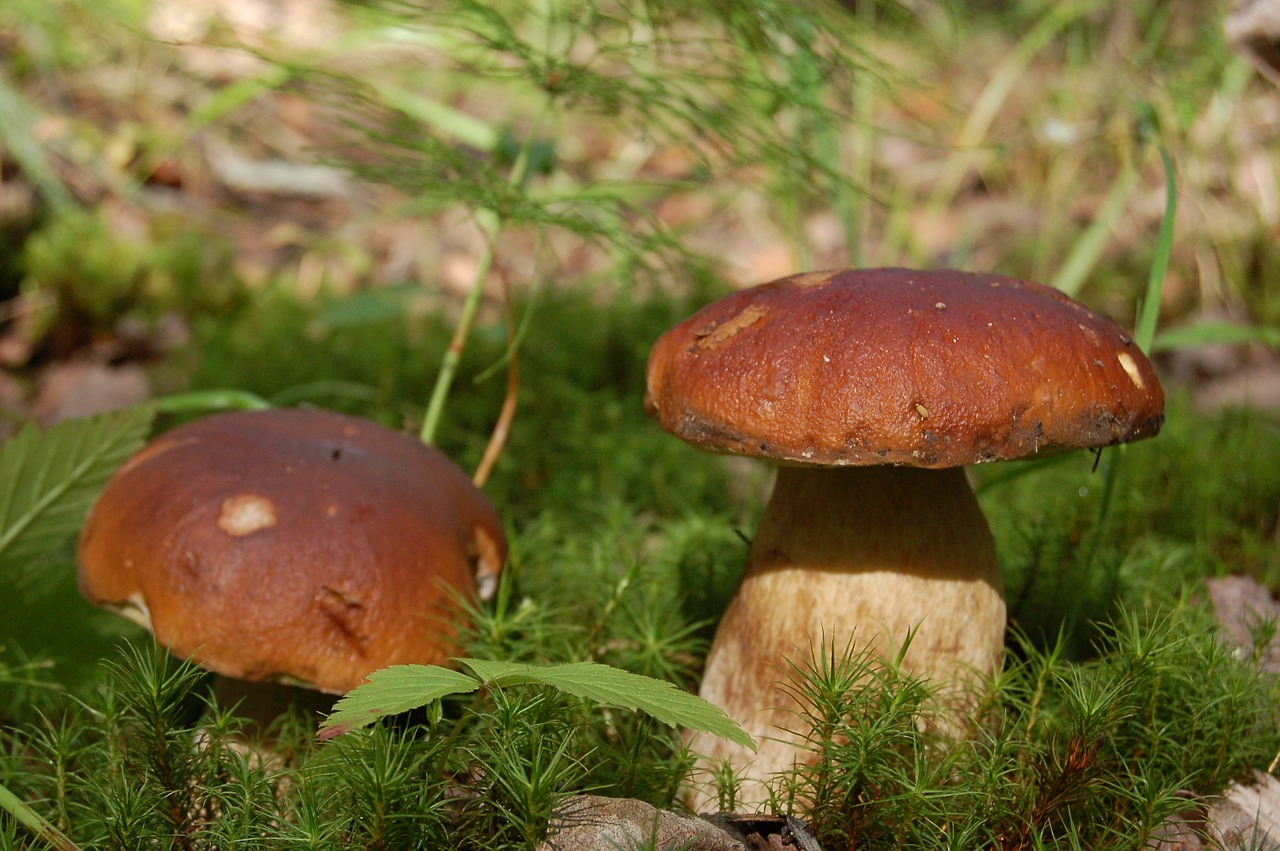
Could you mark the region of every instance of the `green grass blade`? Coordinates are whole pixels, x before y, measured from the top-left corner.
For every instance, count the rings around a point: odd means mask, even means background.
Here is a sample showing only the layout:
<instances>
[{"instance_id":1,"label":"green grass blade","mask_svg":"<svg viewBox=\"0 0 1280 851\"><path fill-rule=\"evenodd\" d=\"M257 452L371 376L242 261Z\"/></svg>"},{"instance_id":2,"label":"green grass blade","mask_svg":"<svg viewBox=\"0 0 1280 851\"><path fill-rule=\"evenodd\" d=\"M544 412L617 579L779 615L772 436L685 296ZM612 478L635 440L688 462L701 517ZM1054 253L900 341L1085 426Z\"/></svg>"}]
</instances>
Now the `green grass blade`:
<instances>
[{"instance_id":1,"label":"green grass blade","mask_svg":"<svg viewBox=\"0 0 1280 851\"><path fill-rule=\"evenodd\" d=\"M1172 251L1178 196L1176 176L1171 156L1164 146L1160 145L1159 150L1164 168L1166 183L1166 204L1146 291L1135 331L1135 340L1143 351L1150 351L1155 335L1162 300L1163 284Z\"/></svg>"},{"instance_id":2,"label":"green grass blade","mask_svg":"<svg viewBox=\"0 0 1280 851\"><path fill-rule=\"evenodd\" d=\"M1127 167L1117 179L1099 207L1092 221L1074 245L1069 255L1050 285L1067 295L1077 297L1085 281L1096 266L1109 239L1113 228L1125 210L1129 200L1139 185L1140 174L1136 168Z\"/></svg>"},{"instance_id":3,"label":"green grass blade","mask_svg":"<svg viewBox=\"0 0 1280 851\"><path fill-rule=\"evenodd\" d=\"M367 682L348 693L337 702L333 711L321 724L321 739L328 739L367 725L382 717L418 708L446 696L474 691L481 685L474 677L437 666L423 665L394 665L369 674Z\"/></svg>"},{"instance_id":4,"label":"green grass blade","mask_svg":"<svg viewBox=\"0 0 1280 851\"><path fill-rule=\"evenodd\" d=\"M277 404L245 391L233 389L217 389L192 391L164 396L153 400L150 404L157 413L170 414L208 413L214 411L245 411L270 409Z\"/></svg>"},{"instance_id":5,"label":"green grass blade","mask_svg":"<svg viewBox=\"0 0 1280 851\"><path fill-rule=\"evenodd\" d=\"M373 81L371 85L374 91L383 102L399 110L424 126L480 151L494 151L501 141L501 134L489 124L444 102L386 81Z\"/></svg>"},{"instance_id":6,"label":"green grass blade","mask_svg":"<svg viewBox=\"0 0 1280 851\"><path fill-rule=\"evenodd\" d=\"M281 88L293 79L295 70L282 64L268 66L259 76L241 78L210 93L207 99L191 113L188 119L189 132L193 134L217 123L228 115L267 93Z\"/></svg>"},{"instance_id":7,"label":"green grass blade","mask_svg":"<svg viewBox=\"0 0 1280 851\"><path fill-rule=\"evenodd\" d=\"M149 406L138 406L87 419L64 421L42 432L29 423L0 449L0 565L5 565L50 552L78 529L94 498L116 468L143 445L149 433L154 413Z\"/></svg>"},{"instance_id":8,"label":"green grass blade","mask_svg":"<svg viewBox=\"0 0 1280 851\"><path fill-rule=\"evenodd\" d=\"M944 163L928 202L928 210L940 210L953 202L966 174L976 163L991 128L1017 83L1025 77L1026 70L1036 56L1049 45L1067 27L1079 18L1099 7L1098 3L1085 0L1085 2L1052 4L1043 16L1021 38L989 75L986 85L976 100L952 145L952 153Z\"/></svg>"},{"instance_id":9,"label":"green grass blade","mask_svg":"<svg viewBox=\"0 0 1280 851\"><path fill-rule=\"evenodd\" d=\"M499 686L533 683L546 685L602 705L644 712L669 725L685 727L715 735L755 750L754 740L717 707L701 698L681 690L672 683L636 674L610 666L591 662L582 662L543 666L498 661L458 660L483 680Z\"/></svg>"},{"instance_id":10,"label":"green grass blade","mask_svg":"<svg viewBox=\"0 0 1280 851\"><path fill-rule=\"evenodd\" d=\"M6 148L11 156L38 187L45 200L57 210L66 211L76 206L75 200L61 180L38 142L35 127L40 117L38 110L15 86L0 65L0 148Z\"/></svg>"},{"instance_id":11,"label":"green grass blade","mask_svg":"<svg viewBox=\"0 0 1280 851\"><path fill-rule=\"evenodd\" d=\"M1209 321L1175 327L1163 330L1156 334L1151 344L1151 351L1156 352L1194 346L1227 344L1233 345L1257 342L1273 347L1280 347L1280 327L1244 324L1227 321Z\"/></svg>"},{"instance_id":12,"label":"green grass blade","mask_svg":"<svg viewBox=\"0 0 1280 851\"><path fill-rule=\"evenodd\" d=\"M8 812L20 823L27 827L41 840L48 843L48 846L56 851L76 851L77 847L74 843L53 825L33 811L20 799L2 785L0 785L0 808Z\"/></svg>"}]
</instances>

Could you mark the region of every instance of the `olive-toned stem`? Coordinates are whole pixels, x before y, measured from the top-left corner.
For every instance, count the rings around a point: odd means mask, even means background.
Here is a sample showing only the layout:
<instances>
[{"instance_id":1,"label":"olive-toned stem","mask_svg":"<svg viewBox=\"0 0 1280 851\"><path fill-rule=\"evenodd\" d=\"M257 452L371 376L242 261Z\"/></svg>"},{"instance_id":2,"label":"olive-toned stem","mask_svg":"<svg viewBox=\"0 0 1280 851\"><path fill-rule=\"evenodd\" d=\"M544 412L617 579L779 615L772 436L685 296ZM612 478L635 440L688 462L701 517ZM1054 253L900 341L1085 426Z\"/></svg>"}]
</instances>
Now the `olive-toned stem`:
<instances>
[{"instance_id":1,"label":"olive-toned stem","mask_svg":"<svg viewBox=\"0 0 1280 851\"><path fill-rule=\"evenodd\" d=\"M485 283L492 265L496 245L504 223L498 210L483 209L476 212L476 219L484 235L484 246L472 285L450 342L443 356L441 368L431 394L420 431L421 440L429 445L434 444L442 412L481 301ZM513 187L522 187L528 173L530 154L538 127L552 100L548 96L532 120L508 178L508 184Z\"/></svg>"},{"instance_id":2,"label":"olive-toned stem","mask_svg":"<svg viewBox=\"0 0 1280 851\"><path fill-rule=\"evenodd\" d=\"M908 672L933 680L945 692L962 697L967 679L992 673L1001 661L1006 616L1001 576L992 538L962 468L935 470L886 466L834 468L782 467L751 548L745 575L719 626L705 668L700 696L721 707L761 745L757 754L709 736L692 736L691 747L705 757L688 790L687 801L697 812L715 807L715 790L708 787L709 769L726 759L745 782L736 800L749 807L768 800L766 783L772 775L808 761L795 705L784 686L788 660L801 665L820 646L870 648L886 659L895 655L905 637L916 630L903 663ZM967 727L967 719L958 717L942 726L957 734Z\"/></svg>"}]
</instances>

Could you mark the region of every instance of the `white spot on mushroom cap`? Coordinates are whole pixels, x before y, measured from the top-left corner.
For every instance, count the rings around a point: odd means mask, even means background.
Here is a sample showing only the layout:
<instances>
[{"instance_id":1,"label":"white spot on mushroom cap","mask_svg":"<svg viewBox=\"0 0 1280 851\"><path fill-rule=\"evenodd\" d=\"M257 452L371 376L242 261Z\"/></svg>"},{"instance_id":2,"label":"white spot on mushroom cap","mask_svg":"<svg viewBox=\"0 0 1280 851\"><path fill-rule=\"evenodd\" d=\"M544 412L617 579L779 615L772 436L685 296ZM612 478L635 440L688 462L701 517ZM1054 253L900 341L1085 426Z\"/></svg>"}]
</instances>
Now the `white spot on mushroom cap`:
<instances>
[{"instance_id":1,"label":"white spot on mushroom cap","mask_svg":"<svg viewBox=\"0 0 1280 851\"><path fill-rule=\"evenodd\" d=\"M243 537L275 526L278 520L277 510L273 502L266 497L253 493L242 493L227 498L222 501L217 524L221 530L235 537Z\"/></svg>"},{"instance_id":2,"label":"white spot on mushroom cap","mask_svg":"<svg viewBox=\"0 0 1280 851\"><path fill-rule=\"evenodd\" d=\"M1120 352L1117 356L1117 360L1138 389L1144 389L1144 382L1137 365L1132 356L1125 352Z\"/></svg>"}]
</instances>

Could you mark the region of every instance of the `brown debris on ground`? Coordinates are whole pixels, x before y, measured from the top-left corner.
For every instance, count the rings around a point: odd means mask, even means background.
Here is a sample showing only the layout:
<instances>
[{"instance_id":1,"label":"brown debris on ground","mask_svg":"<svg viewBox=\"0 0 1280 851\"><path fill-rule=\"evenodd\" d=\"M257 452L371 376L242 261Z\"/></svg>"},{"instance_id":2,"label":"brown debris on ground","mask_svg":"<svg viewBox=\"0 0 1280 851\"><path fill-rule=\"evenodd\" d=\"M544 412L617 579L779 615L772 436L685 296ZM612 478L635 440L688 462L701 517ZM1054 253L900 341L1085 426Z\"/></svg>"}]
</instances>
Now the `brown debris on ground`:
<instances>
[{"instance_id":1,"label":"brown debris on ground","mask_svg":"<svg viewBox=\"0 0 1280 851\"><path fill-rule=\"evenodd\" d=\"M1153 847L1157 851L1193 851L1210 848L1247 848L1269 851L1280 848L1280 781L1269 773L1255 771L1247 783L1232 782L1216 799L1195 802L1188 793L1188 809L1160 829ZM1265 648L1254 645L1260 629L1269 622L1280 620L1280 606L1265 587L1252 578L1233 575L1205 580L1205 590L1219 624L1221 640L1240 653L1261 658L1263 670L1280 676L1280 641L1273 639Z\"/></svg>"},{"instance_id":2,"label":"brown debris on ground","mask_svg":"<svg viewBox=\"0 0 1280 851\"><path fill-rule=\"evenodd\" d=\"M639 800L580 795L571 797L558 806L552 818L547 838L539 847L539 851L612 851L632 847L654 848L660 851L818 851L823 851L807 823L793 817L723 813L702 818L658 809Z\"/></svg>"}]
</instances>

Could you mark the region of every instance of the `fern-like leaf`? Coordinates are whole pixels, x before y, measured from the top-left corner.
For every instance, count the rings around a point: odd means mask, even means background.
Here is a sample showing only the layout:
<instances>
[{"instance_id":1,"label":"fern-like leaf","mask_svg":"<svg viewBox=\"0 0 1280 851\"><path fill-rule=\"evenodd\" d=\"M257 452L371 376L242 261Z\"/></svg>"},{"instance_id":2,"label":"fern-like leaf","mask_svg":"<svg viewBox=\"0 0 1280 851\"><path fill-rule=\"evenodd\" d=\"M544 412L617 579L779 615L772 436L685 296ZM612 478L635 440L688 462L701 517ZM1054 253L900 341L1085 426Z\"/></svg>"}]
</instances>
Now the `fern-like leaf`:
<instances>
[{"instance_id":1,"label":"fern-like leaf","mask_svg":"<svg viewBox=\"0 0 1280 851\"><path fill-rule=\"evenodd\" d=\"M433 665L395 665L375 671L369 675L367 682L345 695L335 703L334 711L322 722L320 738L327 739L364 726L384 716L396 714L420 707L446 696L474 691L481 685L477 680L465 674Z\"/></svg>"},{"instance_id":2,"label":"fern-like leaf","mask_svg":"<svg viewBox=\"0 0 1280 851\"><path fill-rule=\"evenodd\" d=\"M569 694L606 706L644 712L667 725L685 727L713 734L755 750L754 740L716 706L701 698L682 690L670 682L637 674L612 666L591 662L580 662L541 666L510 662L464 659L459 661L486 682L501 686L529 683L545 684Z\"/></svg>"},{"instance_id":3,"label":"fern-like leaf","mask_svg":"<svg viewBox=\"0 0 1280 851\"><path fill-rule=\"evenodd\" d=\"M29 423L0 448L0 570L53 551L78 529L97 494L118 466L145 443L155 413L149 406L139 406L84 419L63 421L43 431Z\"/></svg>"},{"instance_id":4,"label":"fern-like leaf","mask_svg":"<svg viewBox=\"0 0 1280 851\"><path fill-rule=\"evenodd\" d=\"M717 707L696 696L683 691L671 683L593 662L534 665L510 662L461 659L457 661L474 673L474 677L435 666L395 665L372 673L367 682L343 697L322 724L322 738L329 738L366 725L382 717L414 709L446 696L474 691L484 684L495 687L529 684L545 685L604 706L642 711L665 723L710 733L754 749L753 739Z\"/></svg>"}]
</instances>

